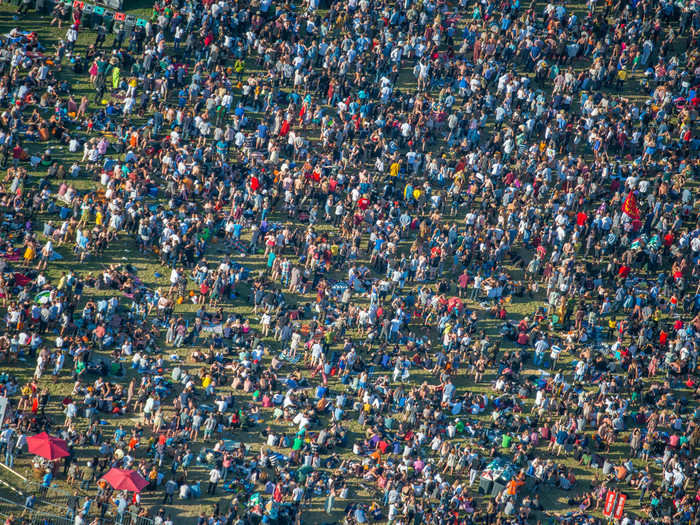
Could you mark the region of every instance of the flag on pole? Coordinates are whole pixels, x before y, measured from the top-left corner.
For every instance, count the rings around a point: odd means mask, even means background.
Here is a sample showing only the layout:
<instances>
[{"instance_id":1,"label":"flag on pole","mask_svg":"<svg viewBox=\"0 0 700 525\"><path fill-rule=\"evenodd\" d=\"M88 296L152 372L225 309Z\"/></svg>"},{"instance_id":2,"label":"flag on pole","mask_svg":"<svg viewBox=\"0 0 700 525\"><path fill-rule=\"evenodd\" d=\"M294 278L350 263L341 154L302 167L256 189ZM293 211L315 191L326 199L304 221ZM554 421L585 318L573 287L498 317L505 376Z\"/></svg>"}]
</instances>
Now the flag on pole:
<instances>
[{"instance_id":1,"label":"flag on pole","mask_svg":"<svg viewBox=\"0 0 700 525\"><path fill-rule=\"evenodd\" d=\"M50 300L50 291L48 290L44 290L36 295L34 299L35 302L39 304L45 304L49 302Z\"/></svg>"},{"instance_id":2,"label":"flag on pole","mask_svg":"<svg viewBox=\"0 0 700 525\"><path fill-rule=\"evenodd\" d=\"M624 493L619 493L617 501L615 507L615 511L613 517L617 520L621 519L623 515L624 511L625 504L627 497Z\"/></svg>"},{"instance_id":3,"label":"flag on pole","mask_svg":"<svg viewBox=\"0 0 700 525\"><path fill-rule=\"evenodd\" d=\"M615 509L615 505L617 498L616 492L609 490L607 493L603 510L603 515L607 517L611 517Z\"/></svg>"},{"instance_id":4,"label":"flag on pole","mask_svg":"<svg viewBox=\"0 0 700 525\"><path fill-rule=\"evenodd\" d=\"M622 211L632 219L640 219L640 213L637 202L634 192L630 191L630 192L623 203L622 207Z\"/></svg>"}]
</instances>

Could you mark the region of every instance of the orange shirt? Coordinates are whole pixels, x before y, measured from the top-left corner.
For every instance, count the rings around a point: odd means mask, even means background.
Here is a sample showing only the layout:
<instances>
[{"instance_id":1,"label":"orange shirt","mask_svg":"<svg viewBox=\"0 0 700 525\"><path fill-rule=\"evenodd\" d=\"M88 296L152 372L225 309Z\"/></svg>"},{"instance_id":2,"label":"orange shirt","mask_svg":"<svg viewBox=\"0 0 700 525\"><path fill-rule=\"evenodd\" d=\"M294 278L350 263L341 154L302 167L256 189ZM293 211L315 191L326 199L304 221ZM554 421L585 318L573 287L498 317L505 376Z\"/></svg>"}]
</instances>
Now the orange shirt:
<instances>
[{"instance_id":1,"label":"orange shirt","mask_svg":"<svg viewBox=\"0 0 700 525\"><path fill-rule=\"evenodd\" d=\"M518 480L515 477L508 482L507 487L507 494L510 495L515 496L517 493L517 489L525 483L524 481Z\"/></svg>"}]
</instances>

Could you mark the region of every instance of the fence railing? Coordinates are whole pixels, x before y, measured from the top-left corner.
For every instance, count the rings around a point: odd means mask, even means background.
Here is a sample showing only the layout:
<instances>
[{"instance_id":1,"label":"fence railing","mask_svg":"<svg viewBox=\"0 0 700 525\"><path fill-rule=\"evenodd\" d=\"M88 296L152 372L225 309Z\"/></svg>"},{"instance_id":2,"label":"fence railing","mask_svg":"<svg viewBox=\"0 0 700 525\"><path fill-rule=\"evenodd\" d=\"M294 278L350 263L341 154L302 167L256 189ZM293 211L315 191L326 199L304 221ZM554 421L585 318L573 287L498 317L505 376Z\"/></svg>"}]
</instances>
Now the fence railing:
<instances>
[{"instance_id":1,"label":"fence railing","mask_svg":"<svg viewBox=\"0 0 700 525\"><path fill-rule=\"evenodd\" d=\"M57 509L57 512L63 512L68 508L70 493L54 485L46 487L39 483L31 480L26 480L22 485L23 490L27 493L36 495L37 499L41 502L49 506Z\"/></svg>"},{"instance_id":2,"label":"fence railing","mask_svg":"<svg viewBox=\"0 0 700 525\"><path fill-rule=\"evenodd\" d=\"M17 480L6 485L17 495L21 502L0 497L0 516L8 517L11 513L17 516L22 515L24 520L34 525L74 525L74 518L68 513L73 493L54 484L47 487L36 481L27 478L0 463L6 470L15 475ZM137 512L128 509L120 516L116 513L114 508L110 508L105 517L100 520L102 525L154 525L153 519L146 517L140 517ZM24 498L30 494L36 495L36 499L32 509L24 506ZM97 505L92 505L90 515L94 516L99 513Z\"/></svg>"},{"instance_id":3,"label":"fence railing","mask_svg":"<svg viewBox=\"0 0 700 525\"><path fill-rule=\"evenodd\" d=\"M21 504L4 498L0 498L0 515L6 518L13 516L16 518L21 518L24 523L28 523L32 525L74 525L74 520L66 516L58 516L37 509L29 508Z\"/></svg>"},{"instance_id":4,"label":"fence railing","mask_svg":"<svg viewBox=\"0 0 700 525\"><path fill-rule=\"evenodd\" d=\"M134 513L127 511L124 515L121 521L120 521L118 516L113 519L113 523L117 525L153 525L154 521L150 518L144 517L140 517Z\"/></svg>"},{"instance_id":5,"label":"fence railing","mask_svg":"<svg viewBox=\"0 0 700 525\"><path fill-rule=\"evenodd\" d=\"M25 494L34 494L36 498L35 506L44 508L30 509L36 514L40 514L42 524L49 525L65 525L60 520L66 520L67 525L73 525L73 519L60 516L67 513L73 494L55 485L46 487L36 481L26 480L22 484L22 489ZM112 512L108 512L101 521L103 525L153 525L153 519L146 517L139 516L136 512L127 509L121 517L111 508ZM3 500L6 505L15 507L14 512L28 510L22 504L8 500ZM97 505L92 505L90 515L97 514ZM4 513L0 507L0 514Z\"/></svg>"},{"instance_id":6,"label":"fence railing","mask_svg":"<svg viewBox=\"0 0 700 525\"><path fill-rule=\"evenodd\" d=\"M24 524L39 525L74 525L74 519L73 515L67 512L67 507L65 508L66 512L63 516L52 513L39 508L31 508L27 507L23 504L0 497L0 516L6 518L13 516L16 518L21 518ZM107 515L100 520L101 525L153 525L153 520L146 517L140 517L134 512L127 511L120 517L117 515ZM86 521L89 521L89 517L85 515Z\"/></svg>"}]
</instances>

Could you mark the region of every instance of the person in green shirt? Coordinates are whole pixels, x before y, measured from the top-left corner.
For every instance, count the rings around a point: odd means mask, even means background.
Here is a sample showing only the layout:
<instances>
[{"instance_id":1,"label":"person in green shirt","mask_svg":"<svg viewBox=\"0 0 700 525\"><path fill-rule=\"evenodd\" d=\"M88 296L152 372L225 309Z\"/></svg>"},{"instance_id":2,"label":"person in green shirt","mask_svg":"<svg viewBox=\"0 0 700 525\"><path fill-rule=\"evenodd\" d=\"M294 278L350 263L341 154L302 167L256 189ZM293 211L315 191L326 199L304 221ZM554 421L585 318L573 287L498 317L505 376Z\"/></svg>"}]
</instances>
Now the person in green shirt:
<instances>
[{"instance_id":1,"label":"person in green shirt","mask_svg":"<svg viewBox=\"0 0 700 525\"><path fill-rule=\"evenodd\" d=\"M117 90L120 84L120 68L115 66L112 70L112 88Z\"/></svg>"},{"instance_id":2,"label":"person in green shirt","mask_svg":"<svg viewBox=\"0 0 700 525\"><path fill-rule=\"evenodd\" d=\"M241 81L245 66L243 60L239 58L235 61L234 66L234 70L236 74L237 81Z\"/></svg>"},{"instance_id":3,"label":"person in green shirt","mask_svg":"<svg viewBox=\"0 0 700 525\"><path fill-rule=\"evenodd\" d=\"M510 447L512 442L512 438L509 434L505 434L502 436L502 440L501 447L505 449L510 449Z\"/></svg>"},{"instance_id":4,"label":"person in green shirt","mask_svg":"<svg viewBox=\"0 0 700 525\"><path fill-rule=\"evenodd\" d=\"M297 434L295 438L293 443L292 450L297 451L301 450L303 446L303 438L299 435Z\"/></svg>"}]
</instances>

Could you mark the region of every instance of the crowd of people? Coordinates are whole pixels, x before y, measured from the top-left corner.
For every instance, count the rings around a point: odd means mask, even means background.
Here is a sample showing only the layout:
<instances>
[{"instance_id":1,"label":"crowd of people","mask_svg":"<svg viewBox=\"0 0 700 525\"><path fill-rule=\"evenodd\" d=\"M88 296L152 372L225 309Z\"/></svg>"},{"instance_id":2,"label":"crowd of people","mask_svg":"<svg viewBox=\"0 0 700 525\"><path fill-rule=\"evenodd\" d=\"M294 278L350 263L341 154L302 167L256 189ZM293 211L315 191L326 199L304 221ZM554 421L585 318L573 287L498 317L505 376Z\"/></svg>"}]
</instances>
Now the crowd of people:
<instances>
[{"instance_id":1,"label":"crowd of people","mask_svg":"<svg viewBox=\"0 0 700 525\"><path fill-rule=\"evenodd\" d=\"M610 511L621 525L694 523L700 519L699 455L700 229L697 188L699 171L700 4L696 1L590 0L580 5L512 0L427 0L261 1L157 0L146 24L113 27L75 4L20 0L14 29L0 38L0 207L0 270L2 390L10 400L0 439L6 465L14 468L28 436L45 429L66 439L72 447L62 466L40 465L45 487L69 487L68 517L80 525L133 515L167 525L206 500L214 507L196 517L198 525L242 525L262 523L519 524L541 522L599 525L610 491L627 495L627 507ZM112 466L137 469L150 484L141 495L115 491L99 480ZM23 523L19 513L7 525Z\"/></svg>"}]
</instances>

